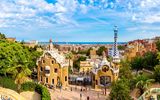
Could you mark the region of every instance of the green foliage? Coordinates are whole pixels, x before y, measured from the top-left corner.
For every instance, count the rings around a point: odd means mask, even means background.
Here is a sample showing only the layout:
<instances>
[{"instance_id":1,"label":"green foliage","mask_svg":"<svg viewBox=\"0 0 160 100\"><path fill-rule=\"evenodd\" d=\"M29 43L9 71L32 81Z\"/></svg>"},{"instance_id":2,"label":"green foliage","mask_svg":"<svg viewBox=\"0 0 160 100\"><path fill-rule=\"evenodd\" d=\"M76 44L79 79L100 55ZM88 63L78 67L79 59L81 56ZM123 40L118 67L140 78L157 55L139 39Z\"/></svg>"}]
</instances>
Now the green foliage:
<instances>
[{"instance_id":1,"label":"green foliage","mask_svg":"<svg viewBox=\"0 0 160 100\"><path fill-rule=\"evenodd\" d=\"M21 90L24 91L34 91L37 84L33 82L25 82L27 83L23 83L21 86Z\"/></svg>"},{"instance_id":2,"label":"green foliage","mask_svg":"<svg viewBox=\"0 0 160 100\"><path fill-rule=\"evenodd\" d=\"M81 50L76 53L78 54L82 54L86 55L87 54L87 50Z\"/></svg>"},{"instance_id":3,"label":"green foliage","mask_svg":"<svg viewBox=\"0 0 160 100\"><path fill-rule=\"evenodd\" d=\"M44 85L37 84L35 88L36 92L38 92L41 96L41 100L51 100L50 94L46 87L42 86Z\"/></svg>"},{"instance_id":4,"label":"green foliage","mask_svg":"<svg viewBox=\"0 0 160 100\"><path fill-rule=\"evenodd\" d=\"M38 57L39 57L41 53L38 52L34 49L36 48L31 49L27 47L26 48L23 44L15 42L14 44L12 41L12 43L5 40L0 40L0 61L1 59L0 64L0 74L7 76L12 76L12 77L15 81L15 82L18 86L18 93L20 89L22 83L25 82L27 76L31 75L31 71L35 66L36 68L36 61Z\"/></svg>"},{"instance_id":5,"label":"green foliage","mask_svg":"<svg viewBox=\"0 0 160 100\"><path fill-rule=\"evenodd\" d=\"M118 45L118 50L125 50L126 47L123 45Z\"/></svg>"},{"instance_id":6,"label":"green foliage","mask_svg":"<svg viewBox=\"0 0 160 100\"><path fill-rule=\"evenodd\" d=\"M36 65L36 61L37 57L39 57L41 53L38 52L22 45L23 44L17 43L12 43L4 40L0 40L0 61L1 59L0 66L0 73L6 75L6 74L10 74L14 76L15 76L15 73L17 73L16 68L22 66L20 67L25 66L26 66L26 67L31 69L35 67Z\"/></svg>"},{"instance_id":7,"label":"green foliage","mask_svg":"<svg viewBox=\"0 0 160 100\"><path fill-rule=\"evenodd\" d=\"M129 81L127 79L123 78L123 79L116 81L118 82L113 83L111 91L109 95L111 100L131 100L130 94Z\"/></svg>"},{"instance_id":8,"label":"green foliage","mask_svg":"<svg viewBox=\"0 0 160 100\"><path fill-rule=\"evenodd\" d=\"M132 79L133 75L132 77L131 65L129 61L121 61L120 66L120 73L119 71L120 78Z\"/></svg>"},{"instance_id":9,"label":"green foliage","mask_svg":"<svg viewBox=\"0 0 160 100\"><path fill-rule=\"evenodd\" d=\"M132 59L131 63L131 67L132 69L136 69L137 71L143 68L144 67L143 64L143 60L144 62L143 57L139 56L138 56L136 57L133 59Z\"/></svg>"},{"instance_id":10,"label":"green foliage","mask_svg":"<svg viewBox=\"0 0 160 100\"><path fill-rule=\"evenodd\" d=\"M154 67L154 75L155 81L160 83L160 65L158 65Z\"/></svg>"},{"instance_id":11,"label":"green foliage","mask_svg":"<svg viewBox=\"0 0 160 100\"><path fill-rule=\"evenodd\" d=\"M143 59L144 62L143 63L144 68L151 70L153 70L154 66L158 64L157 54L153 52L148 52L144 54Z\"/></svg>"},{"instance_id":12,"label":"green foliage","mask_svg":"<svg viewBox=\"0 0 160 100\"><path fill-rule=\"evenodd\" d=\"M21 90L24 91L34 91L38 92L41 96L41 100L51 100L50 94L46 87L40 84L39 84L32 82L27 82L23 84L22 85Z\"/></svg>"},{"instance_id":13,"label":"green foliage","mask_svg":"<svg viewBox=\"0 0 160 100\"><path fill-rule=\"evenodd\" d=\"M103 51L106 51L108 49L104 46L103 46L99 47L99 49L97 51L97 55L102 56Z\"/></svg>"},{"instance_id":14,"label":"green foliage","mask_svg":"<svg viewBox=\"0 0 160 100\"><path fill-rule=\"evenodd\" d=\"M0 41L2 39L6 39L5 35L1 33L0 34Z\"/></svg>"},{"instance_id":15,"label":"green foliage","mask_svg":"<svg viewBox=\"0 0 160 100\"><path fill-rule=\"evenodd\" d=\"M160 100L160 95L157 95L157 100Z\"/></svg>"},{"instance_id":16,"label":"green foliage","mask_svg":"<svg viewBox=\"0 0 160 100\"><path fill-rule=\"evenodd\" d=\"M159 39L156 43L157 50L160 51L160 41Z\"/></svg>"},{"instance_id":17,"label":"green foliage","mask_svg":"<svg viewBox=\"0 0 160 100\"><path fill-rule=\"evenodd\" d=\"M148 90L149 85L154 82L154 79L150 79L147 77L143 75L139 75L137 76L136 76L134 80L135 84L135 88L136 86L140 91L140 95L142 95L147 88Z\"/></svg>"},{"instance_id":18,"label":"green foliage","mask_svg":"<svg viewBox=\"0 0 160 100\"><path fill-rule=\"evenodd\" d=\"M137 71L143 69L144 68L149 70L153 70L155 65L159 64L158 63L158 58L157 60L158 56L157 58L158 55L156 53L152 52L147 52L142 56L137 56L131 60L131 67L132 69L136 69Z\"/></svg>"},{"instance_id":19,"label":"green foliage","mask_svg":"<svg viewBox=\"0 0 160 100\"><path fill-rule=\"evenodd\" d=\"M79 70L80 66L80 61L85 61L86 59L86 57L82 56L81 55L78 59L73 62L74 69L75 68Z\"/></svg>"},{"instance_id":20,"label":"green foliage","mask_svg":"<svg viewBox=\"0 0 160 100\"><path fill-rule=\"evenodd\" d=\"M4 77L0 77L0 86L2 87L11 89L17 91L17 86L12 78Z\"/></svg>"},{"instance_id":21,"label":"green foliage","mask_svg":"<svg viewBox=\"0 0 160 100\"><path fill-rule=\"evenodd\" d=\"M90 56L90 51L94 49L90 47L87 51L86 56Z\"/></svg>"}]
</instances>

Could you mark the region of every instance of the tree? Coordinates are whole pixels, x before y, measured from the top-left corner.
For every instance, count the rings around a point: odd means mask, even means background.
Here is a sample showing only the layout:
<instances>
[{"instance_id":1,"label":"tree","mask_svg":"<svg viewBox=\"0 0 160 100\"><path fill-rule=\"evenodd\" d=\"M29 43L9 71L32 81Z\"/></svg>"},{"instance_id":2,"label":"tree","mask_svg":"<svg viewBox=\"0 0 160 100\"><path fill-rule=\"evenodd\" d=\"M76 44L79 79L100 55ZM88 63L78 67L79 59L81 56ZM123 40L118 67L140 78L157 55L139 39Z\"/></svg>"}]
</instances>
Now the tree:
<instances>
[{"instance_id":1,"label":"tree","mask_svg":"<svg viewBox=\"0 0 160 100\"><path fill-rule=\"evenodd\" d=\"M152 52L148 52L144 54L143 58L144 60L143 64L144 68L151 70L153 70L155 65L157 65L158 64L157 53Z\"/></svg>"},{"instance_id":2,"label":"tree","mask_svg":"<svg viewBox=\"0 0 160 100\"><path fill-rule=\"evenodd\" d=\"M0 34L0 41L2 39L6 39L5 35L1 33Z\"/></svg>"},{"instance_id":3,"label":"tree","mask_svg":"<svg viewBox=\"0 0 160 100\"><path fill-rule=\"evenodd\" d=\"M123 61L125 60L121 61L120 66L120 73L119 71L120 78L132 79L133 75L132 77L131 65L129 61Z\"/></svg>"},{"instance_id":4,"label":"tree","mask_svg":"<svg viewBox=\"0 0 160 100\"><path fill-rule=\"evenodd\" d=\"M131 63L131 67L132 69L136 69L137 71L137 72L141 69L143 68L143 61L144 63L143 57L139 56L135 57L134 59L132 59Z\"/></svg>"},{"instance_id":5,"label":"tree","mask_svg":"<svg viewBox=\"0 0 160 100\"><path fill-rule=\"evenodd\" d=\"M126 47L123 45L118 45L118 50L125 50Z\"/></svg>"},{"instance_id":6,"label":"tree","mask_svg":"<svg viewBox=\"0 0 160 100\"><path fill-rule=\"evenodd\" d=\"M160 41L159 39L156 43L157 50L160 51Z\"/></svg>"},{"instance_id":7,"label":"tree","mask_svg":"<svg viewBox=\"0 0 160 100\"><path fill-rule=\"evenodd\" d=\"M150 79L143 75L139 75L134 79L136 84L135 85L139 90L140 91L140 95L142 95L145 91L146 90L147 90L149 86L153 81L154 83L154 79Z\"/></svg>"},{"instance_id":8,"label":"tree","mask_svg":"<svg viewBox=\"0 0 160 100\"><path fill-rule=\"evenodd\" d=\"M16 68L17 73L15 75L15 82L18 86L18 92L20 92L21 86L22 83L26 82L27 77L32 74L31 73L31 72L27 66L23 66L23 64L21 67L21 65Z\"/></svg>"},{"instance_id":9,"label":"tree","mask_svg":"<svg viewBox=\"0 0 160 100\"><path fill-rule=\"evenodd\" d=\"M80 61L85 61L86 59L86 57L82 56L81 55L78 59L73 62L74 69L75 68L79 70L80 66Z\"/></svg>"},{"instance_id":10,"label":"tree","mask_svg":"<svg viewBox=\"0 0 160 100\"><path fill-rule=\"evenodd\" d=\"M97 50L97 54L100 56L102 56L103 51L106 51L108 49L104 46L103 46L99 47L99 49Z\"/></svg>"},{"instance_id":11,"label":"tree","mask_svg":"<svg viewBox=\"0 0 160 100\"><path fill-rule=\"evenodd\" d=\"M94 49L90 47L87 51L86 56L90 56L90 51Z\"/></svg>"},{"instance_id":12,"label":"tree","mask_svg":"<svg viewBox=\"0 0 160 100\"><path fill-rule=\"evenodd\" d=\"M70 62L71 64L71 61L72 57L73 59L73 54L70 52L65 55L67 57L65 58L69 60L69 70L70 68L72 73L73 71L73 66L71 66Z\"/></svg>"},{"instance_id":13,"label":"tree","mask_svg":"<svg viewBox=\"0 0 160 100\"><path fill-rule=\"evenodd\" d=\"M131 100L130 93L129 85L129 81L126 79L124 78L117 81L118 82L113 83L111 91L109 95L111 100Z\"/></svg>"},{"instance_id":14,"label":"tree","mask_svg":"<svg viewBox=\"0 0 160 100\"><path fill-rule=\"evenodd\" d=\"M39 57L41 53L39 52L24 46L22 44L18 43L12 43L5 40L1 41L0 42L0 61L1 59L0 64L0 74L7 76L7 75L14 76L13 70L15 70L16 73L16 71L15 67L20 66L18 65L25 66L26 66L26 62L27 64L28 62L27 67L32 70L35 66L36 68L36 61L38 57ZM8 70L12 70L13 72L8 71Z\"/></svg>"},{"instance_id":15,"label":"tree","mask_svg":"<svg viewBox=\"0 0 160 100\"><path fill-rule=\"evenodd\" d=\"M160 65L156 65L154 68L154 75L155 81L160 83Z\"/></svg>"}]
</instances>

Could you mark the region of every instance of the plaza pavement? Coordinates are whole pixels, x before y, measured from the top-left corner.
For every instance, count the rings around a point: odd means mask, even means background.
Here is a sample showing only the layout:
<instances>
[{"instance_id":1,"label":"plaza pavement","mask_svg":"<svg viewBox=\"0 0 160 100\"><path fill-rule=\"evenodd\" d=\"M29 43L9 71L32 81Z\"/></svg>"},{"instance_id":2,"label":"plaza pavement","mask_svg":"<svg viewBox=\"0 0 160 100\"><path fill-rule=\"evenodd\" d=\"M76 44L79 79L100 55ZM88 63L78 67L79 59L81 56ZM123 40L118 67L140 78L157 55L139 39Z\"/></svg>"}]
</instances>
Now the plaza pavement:
<instances>
[{"instance_id":1,"label":"plaza pavement","mask_svg":"<svg viewBox=\"0 0 160 100\"><path fill-rule=\"evenodd\" d=\"M109 93L108 91L107 93L106 97L102 92L103 91L96 91L92 89L89 90L89 87L87 91L82 91L81 93L81 86L76 86L77 88L76 90L75 86L72 86L70 85L67 89L63 89L60 91L59 89L51 90L50 91L52 100L83 100L87 100L88 95L89 96L89 100L106 100L107 96ZM80 99L80 94L82 94L82 98ZM71 92L71 87L72 87L72 91ZM84 86L83 89L85 89Z\"/></svg>"}]
</instances>

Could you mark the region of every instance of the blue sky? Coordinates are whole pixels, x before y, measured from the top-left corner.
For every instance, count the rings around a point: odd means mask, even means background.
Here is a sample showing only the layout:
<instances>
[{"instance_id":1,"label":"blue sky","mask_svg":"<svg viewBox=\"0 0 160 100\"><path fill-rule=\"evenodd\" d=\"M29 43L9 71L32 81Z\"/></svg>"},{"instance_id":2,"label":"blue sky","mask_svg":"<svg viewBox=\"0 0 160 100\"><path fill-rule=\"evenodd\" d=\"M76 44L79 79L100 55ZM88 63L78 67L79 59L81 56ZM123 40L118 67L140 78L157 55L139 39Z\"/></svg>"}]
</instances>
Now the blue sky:
<instances>
[{"instance_id":1,"label":"blue sky","mask_svg":"<svg viewBox=\"0 0 160 100\"><path fill-rule=\"evenodd\" d=\"M114 25L117 25L119 29L119 35L118 41L128 41L136 39L151 38L156 36L160 36L160 0L0 0L0 32L5 33L9 37L15 37L19 40L31 40L48 41L51 37L55 41L82 41L87 42L98 41L102 42L106 41L108 42L113 41L113 29Z\"/></svg>"}]
</instances>

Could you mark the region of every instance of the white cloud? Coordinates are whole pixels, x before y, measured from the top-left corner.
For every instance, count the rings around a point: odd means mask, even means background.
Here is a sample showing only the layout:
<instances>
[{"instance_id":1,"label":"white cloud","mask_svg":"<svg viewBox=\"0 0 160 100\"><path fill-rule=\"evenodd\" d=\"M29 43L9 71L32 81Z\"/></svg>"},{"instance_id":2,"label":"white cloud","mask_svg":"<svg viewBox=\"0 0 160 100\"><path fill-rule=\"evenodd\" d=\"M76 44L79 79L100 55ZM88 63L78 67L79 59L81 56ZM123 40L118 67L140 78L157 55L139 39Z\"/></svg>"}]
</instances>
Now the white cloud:
<instances>
[{"instance_id":1,"label":"white cloud","mask_svg":"<svg viewBox=\"0 0 160 100\"><path fill-rule=\"evenodd\" d=\"M32 24L36 24L36 26L43 26L50 25L54 23L58 23L62 24L70 22L72 22L71 18L75 11L76 11L78 5L76 0L58 0L56 4L47 3L45 0L1 0L0 3L0 8L1 6L0 13L0 17L1 23L3 20L3 23L0 27L2 27L11 26L10 22L11 24L12 22L12 26L16 26L24 24L27 25Z\"/></svg>"},{"instance_id":2,"label":"white cloud","mask_svg":"<svg viewBox=\"0 0 160 100\"><path fill-rule=\"evenodd\" d=\"M131 20L134 21L145 23L149 23L160 22L160 7L159 9L160 4L160 0L116 0L116 2L111 2L108 0L89 0L89 4L86 4L86 0L82 0L83 3L81 4L76 0L57 0L56 4L48 3L44 0L0 0L0 8L1 6L0 13L0 21L4 23L0 25L0 27L15 26L20 25L18 26L25 25L34 24L37 26L44 26L51 25L56 23L60 24L64 24L68 23L73 24L77 24L73 18L74 14L77 13L87 14L88 11L94 8L96 8L106 10L106 8L115 10L115 12L120 13L116 10L119 10L118 6L119 7L123 9L124 9L121 15L125 13L127 13L123 16L128 17L130 17ZM94 3L99 2L96 4Z\"/></svg>"}]
</instances>

